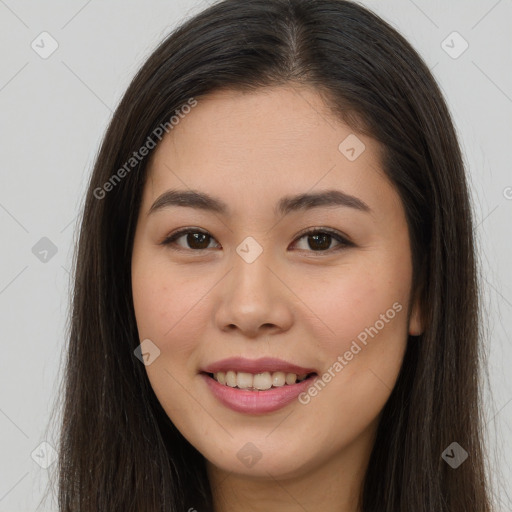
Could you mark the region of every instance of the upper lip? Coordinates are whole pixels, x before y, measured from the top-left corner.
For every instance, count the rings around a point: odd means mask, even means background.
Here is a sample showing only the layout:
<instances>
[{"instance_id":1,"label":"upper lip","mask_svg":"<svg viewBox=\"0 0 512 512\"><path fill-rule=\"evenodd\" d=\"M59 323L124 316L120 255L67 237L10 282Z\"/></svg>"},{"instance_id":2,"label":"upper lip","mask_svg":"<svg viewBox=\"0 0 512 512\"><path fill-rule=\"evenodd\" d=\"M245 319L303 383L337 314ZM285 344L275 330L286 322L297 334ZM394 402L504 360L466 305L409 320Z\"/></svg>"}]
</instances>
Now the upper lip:
<instances>
[{"instance_id":1,"label":"upper lip","mask_svg":"<svg viewBox=\"0 0 512 512\"><path fill-rule=\"evenodd\" d=\"M231 357L214 362L201 369L203 372L210 373L225 372L230 370L239 372L239 371L256 374L266 372L274 372L281 371L287 373L294 373L298 375L313 373L314 369L303 367L277 358L265 357L258 359L248 359L241 357Z\"/></svg>"}]
</instances>

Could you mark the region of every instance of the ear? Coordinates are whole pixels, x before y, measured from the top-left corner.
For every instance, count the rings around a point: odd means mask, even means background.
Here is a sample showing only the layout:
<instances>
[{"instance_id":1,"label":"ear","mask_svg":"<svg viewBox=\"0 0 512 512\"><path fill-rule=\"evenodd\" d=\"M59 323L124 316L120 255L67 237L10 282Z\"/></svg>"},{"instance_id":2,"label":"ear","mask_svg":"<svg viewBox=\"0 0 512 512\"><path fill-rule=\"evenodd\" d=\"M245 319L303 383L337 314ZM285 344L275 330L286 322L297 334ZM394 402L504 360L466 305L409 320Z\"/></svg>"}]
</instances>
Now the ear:
<instances>
[{"instance_id":1,"label":"ear","mask_svg":"<svg viewBox=\"0 0 512 512\"><path fill-rule=\"evenodd\" d=\"M409 335L415 336L419 336L423 333L424 329L420 299L419 294L416 294L415 298L413 299L413 303L408 326Z\"/></svg>"}]
</instances>

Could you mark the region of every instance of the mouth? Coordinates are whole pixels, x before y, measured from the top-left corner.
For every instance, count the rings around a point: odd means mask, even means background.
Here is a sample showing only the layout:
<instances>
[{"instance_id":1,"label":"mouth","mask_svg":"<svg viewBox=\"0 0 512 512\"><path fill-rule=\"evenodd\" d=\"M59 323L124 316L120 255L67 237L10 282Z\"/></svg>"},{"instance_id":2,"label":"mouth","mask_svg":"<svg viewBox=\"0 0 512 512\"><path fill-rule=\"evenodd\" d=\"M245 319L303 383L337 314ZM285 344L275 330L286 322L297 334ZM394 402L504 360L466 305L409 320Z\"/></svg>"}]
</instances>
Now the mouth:
<instances>
[{"instance_id":1,"label":"mouth","mask_svg":"<svg viewBox=\"0 0 512 512\"><path fill-rule=\"evenodd\" d=\"M253 373L231 370L225 371L221 371L213 373L200 372L220 384L227 387L257 392L267 391L276 388L284 388L293 386L307 380L312 379L317 376L316 372L305 373L300 375L295 373L279 371L269 372Z\"/></svg>"},{"instance_id":2,"label":"mouth","mask_svg":"<svg viewBox=\"0 0 512 512\"><path fill-rule=\"evenodd\" d=\"M311 386L315 384L318 374L317 370L313 367L305 367L293 362L273 357L264 357L257 359L250 359L238 356L216 361L200 369L200 374L208 390L217 400L222 405L240 413L257 415L274 412L292 403Z\"/></svg>"},{"instance_id":3,"label":"mouth","mask_svg":"<svg viewBox=\"0 0 512 512\"><path fill-rule=\"evenodd\" d=\"M295 374L290 372L274 371L262 371L258 373L228 371L204 372L199 373L210 393L217 399L218 403L239 413L254 415L271 413L295 402L297 398L311 386L315 384L318 374L314 372L303 374Z\"/></svg>"}]
</instances>

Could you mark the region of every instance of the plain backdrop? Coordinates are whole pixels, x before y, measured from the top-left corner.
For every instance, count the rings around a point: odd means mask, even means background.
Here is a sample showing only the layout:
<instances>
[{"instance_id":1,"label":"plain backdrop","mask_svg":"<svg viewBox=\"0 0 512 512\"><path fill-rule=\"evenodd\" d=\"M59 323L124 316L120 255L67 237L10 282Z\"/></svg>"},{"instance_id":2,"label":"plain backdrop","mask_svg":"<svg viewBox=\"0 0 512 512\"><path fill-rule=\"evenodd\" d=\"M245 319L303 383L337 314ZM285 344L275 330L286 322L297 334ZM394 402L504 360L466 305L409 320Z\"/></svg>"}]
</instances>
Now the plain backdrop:
<instances>
[{"instance_id":1,"label":"plain backdrop","mask_svg":"<svg viewBox=\"0 0 512 512\"><path fill-rule=\"evenodd\" d=\"M50 409L56 396L62 355L66 345L65 333L69 300L69 274L77 221L87 182L101 138L117 104L137 69L161 40L182 21L199 12L212 2L189 0L113 1L85 0L39 2L0 0L1 65L0 69L1 149L0 196L0 226L3 243L0 253L1 370L0 375L0 512L13 511L57 510L51 499L39 510L37 506L47 483L48 469L41 466L51 463L58 440L47 432ZM512 480L512 351L511 344L512 318L512 178L510 153L512 138L512 1L417 0L361 1L398 29L422 55L436 77L446 97L459 134L473 194L485 313L485 341L489 359L489 386L485 388L484 413L494 480L499 480L500 512L512 509L507 490Z\"/></svg>"}]
</instances>

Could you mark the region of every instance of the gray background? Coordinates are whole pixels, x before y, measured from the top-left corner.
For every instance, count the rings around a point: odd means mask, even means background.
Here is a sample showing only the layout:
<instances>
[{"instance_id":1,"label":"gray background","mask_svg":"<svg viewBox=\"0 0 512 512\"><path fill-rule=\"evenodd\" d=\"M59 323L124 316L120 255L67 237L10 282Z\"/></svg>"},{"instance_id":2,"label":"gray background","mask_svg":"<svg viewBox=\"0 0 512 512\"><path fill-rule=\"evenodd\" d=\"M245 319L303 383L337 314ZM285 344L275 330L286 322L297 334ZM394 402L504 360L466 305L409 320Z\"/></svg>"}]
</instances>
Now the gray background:
<instances>
[{"instance_id":1,"label":"gray background","mask_svg":"<svg viewBox=\"0 0 512 512\"><path fill-rule=\"evenodd\" d=\"M35 511L47 482L48 470L39 465L51 462L51 449L44 442L56 447L56 432L48 427L50 409L56 396L65 335L70 266L77 220L88 177L104 130L130 79L148 55L172 28L210 3L191 0L148 1L47 1L43 3L8 0L0 0L0 31L2 35L0 81L1 135L0 224L3 243L0 255L0 299L2 358L0 377L0 511ZM432 69L448 101L460 137L468 169L474 201L485 310L485 336L489 358L489 385L485 387L485 415L493 477L501 481L499 511L512 510L511 503L505 492L512 480L512 375L510 371L512 318L512 273L511 266L512 174L509 154L512 131L512 0L455 1L395 0L385 2L363 1L406 36ZM45 60L30 46L34 40L40 52L51 49L49 36L38 37L45 30L59 43L56 51ZM48 244L47 237L58 252L42 252ZM50 499L40 510L57 510ZM469 45L463 54L464 40L450 34L456 30Z\"/></svg>"}]
</instances>

